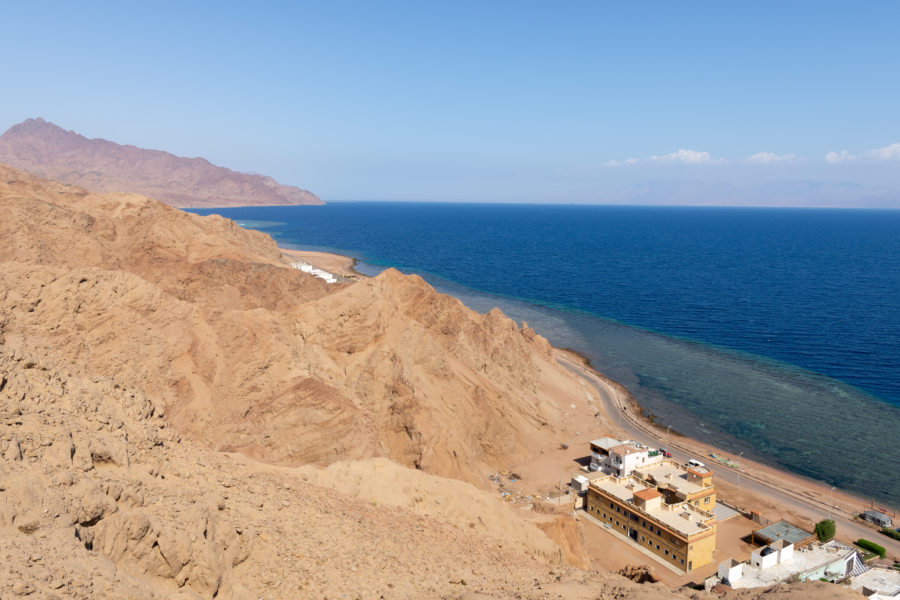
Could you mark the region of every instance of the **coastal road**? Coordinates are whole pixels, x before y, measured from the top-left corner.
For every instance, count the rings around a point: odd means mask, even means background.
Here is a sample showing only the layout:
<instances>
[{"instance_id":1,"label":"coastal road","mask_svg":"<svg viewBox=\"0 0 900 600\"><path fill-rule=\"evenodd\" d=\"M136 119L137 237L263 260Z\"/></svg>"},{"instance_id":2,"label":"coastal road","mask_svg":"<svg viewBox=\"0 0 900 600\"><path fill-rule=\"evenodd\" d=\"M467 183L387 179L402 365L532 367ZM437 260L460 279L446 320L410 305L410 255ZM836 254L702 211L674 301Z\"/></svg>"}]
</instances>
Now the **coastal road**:
<instances>
[{"instance_id":1,"label":"coastal road","mask_svg":"<svg viewBox=\"0 0 900 600\"><path fill-rule=\"evenodd\" d=\"M570 371L586 380L597 390L607 414L627 437L650 446L663 447L673 453L673 458L685 464L692 457L706 463L710 460L706 454L679 441L665 441L666 434L655 430L629 409L626 396L607 380L598 376L596 372L564 356L558 356L559 363ZM720 463L713 463L716 477L733 484L757 496L764 497L778 505L791 509L815 522L826 518L829 512L829 503L810 496L808 491L793 489L782 481L770 480L748 472L730 468ZM900 557L900 543L853 519L855 515L835 506L831 510L831 518L836 522L839 538L854 541L860 538L866 538L886 548L889 556Z\"/></svg>"}]
</instances>

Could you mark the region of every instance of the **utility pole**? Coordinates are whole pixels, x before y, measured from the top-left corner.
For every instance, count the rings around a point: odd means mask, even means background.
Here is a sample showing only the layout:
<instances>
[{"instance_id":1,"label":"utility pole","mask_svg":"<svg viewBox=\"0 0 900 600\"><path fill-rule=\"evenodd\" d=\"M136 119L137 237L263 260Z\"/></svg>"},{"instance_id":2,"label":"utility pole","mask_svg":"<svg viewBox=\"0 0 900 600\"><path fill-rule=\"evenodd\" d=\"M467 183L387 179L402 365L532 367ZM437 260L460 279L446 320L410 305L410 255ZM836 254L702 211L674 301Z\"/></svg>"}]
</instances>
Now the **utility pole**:
<instances>
[{"instance_id":1,"label":"utility pole","mask_svg":"<svg viewBox=\"0 0 900 600\"><path fill-rule=\"evenodd\" d=\"M835 489L835 487L831 487L830 493L829 508L827 518L830 519L833 506L833 493Z\"/></svg>"},{"instance_id":2,"label":"utility pole","mask_svg":"<svg viewBox=\"0 0 900 600\"><path fill-rule=\"evenodd\" d=\"M666 450L670 452L671 452L670 443L670 433L671 425L667 425L666 444Z\"/></svg>"},{"instance_id":3,"label":"utility pole","mask_svg":"<svg viewBox=\"0 0 900 600\"><path fill-rule=\"evenodd\" d=\"M737 481L738 485L740 485L740 479L742 468L741 459L743 454L742 450L739 454Z\"/></svg>"}]
</instances>

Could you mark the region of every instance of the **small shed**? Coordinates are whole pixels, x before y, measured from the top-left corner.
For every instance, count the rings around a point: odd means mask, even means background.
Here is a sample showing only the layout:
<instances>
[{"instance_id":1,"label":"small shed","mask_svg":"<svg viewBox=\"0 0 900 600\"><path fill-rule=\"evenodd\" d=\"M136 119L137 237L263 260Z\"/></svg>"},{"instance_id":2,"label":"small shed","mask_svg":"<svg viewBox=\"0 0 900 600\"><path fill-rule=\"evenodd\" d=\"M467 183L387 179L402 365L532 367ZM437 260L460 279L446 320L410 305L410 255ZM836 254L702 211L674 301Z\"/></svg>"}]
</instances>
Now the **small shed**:
<instances>
[{"instance_id":1,"label":"small shed","mask_svg":"<svg viewBox=\"0 0 900 600\"><path fill-rule=\"evenodd\" d=\"M717 576L724 582L731 586L743 576L743 563L739 562L732 558L719 564L717 572Z\"/></svg>"},{"instance_id":2,"label":"small shed","mask_svg":"<svg viewBox=\"0 0 900 600\"><path fill-rule=\"evenodd\" d=\"M581 475L576 475L571 478L570 487L574 489L579 494L586 492L588 488L589 484L588 478Z\"/></svg>"},{"instance_id":3,"label":"small shed","mask_svg":"<svg viewBox=\"0 0 900 600\"><path fill-rule=\"evenodd\" d=\"M778 551L770 546L763 547L763 548L753 551L751 555L751 563L758 568L763 569L769 568L778 564Z\"/></svg>"},{"instance_id":4,"label":"small shed","mask_svg":"<svg viewBox=\"0 0 900 600\"><path fill-rule=\"evenodd\" d=\"M892 527L892 521L889 516L879 511L873 510L864 511L861 516L864 520L868 521L880 527L887 528Z\"/></svg>"}]
</instances>

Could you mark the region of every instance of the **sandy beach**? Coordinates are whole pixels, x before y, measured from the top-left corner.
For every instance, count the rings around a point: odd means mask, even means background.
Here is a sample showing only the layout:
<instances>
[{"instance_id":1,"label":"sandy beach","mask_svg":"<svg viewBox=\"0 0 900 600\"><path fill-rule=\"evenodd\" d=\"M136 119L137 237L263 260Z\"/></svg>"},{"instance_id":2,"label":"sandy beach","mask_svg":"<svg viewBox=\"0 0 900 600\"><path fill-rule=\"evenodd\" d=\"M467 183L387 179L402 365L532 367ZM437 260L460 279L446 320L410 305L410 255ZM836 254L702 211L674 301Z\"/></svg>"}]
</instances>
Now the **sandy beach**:
<instances>
[{"instance_id":1,"label":"sandy beach","mask_svg":"<svg viewBox=\"0 0 900 600\"><path fill-rule=\"evenodd\" d=\"M346 279L366 278L366 276L353 269L357 263L356 259L349 257L332 253L313 251L309 251L280 248L283 254L291 260L299 260L304 261L316 267L340 276Z\"/></svg>"}]
</instances>

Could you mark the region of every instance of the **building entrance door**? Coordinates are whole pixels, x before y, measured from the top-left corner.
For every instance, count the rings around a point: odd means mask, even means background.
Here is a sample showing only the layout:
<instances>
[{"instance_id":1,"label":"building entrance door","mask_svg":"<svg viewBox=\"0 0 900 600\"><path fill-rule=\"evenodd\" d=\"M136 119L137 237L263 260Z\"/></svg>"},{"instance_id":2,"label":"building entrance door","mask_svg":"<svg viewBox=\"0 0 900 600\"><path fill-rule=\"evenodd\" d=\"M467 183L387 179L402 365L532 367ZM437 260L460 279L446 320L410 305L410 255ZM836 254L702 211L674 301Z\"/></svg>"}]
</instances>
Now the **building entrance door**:
<instances>
[{"instance_id":1,"label":"building entrance door","mask_svg":"<svg viewBox=\"0 0 900 600\"><path fill-rule=\"evenodd\" d=\"M637 541L637 537L638 537L636 529L629 527L628 531L628 535L632 540Z\"/></svg>"}]
</instances>

